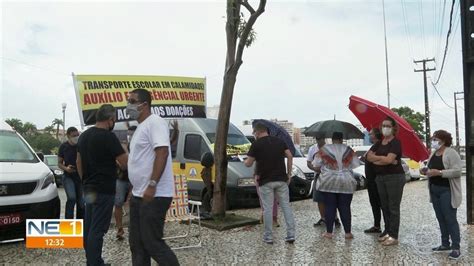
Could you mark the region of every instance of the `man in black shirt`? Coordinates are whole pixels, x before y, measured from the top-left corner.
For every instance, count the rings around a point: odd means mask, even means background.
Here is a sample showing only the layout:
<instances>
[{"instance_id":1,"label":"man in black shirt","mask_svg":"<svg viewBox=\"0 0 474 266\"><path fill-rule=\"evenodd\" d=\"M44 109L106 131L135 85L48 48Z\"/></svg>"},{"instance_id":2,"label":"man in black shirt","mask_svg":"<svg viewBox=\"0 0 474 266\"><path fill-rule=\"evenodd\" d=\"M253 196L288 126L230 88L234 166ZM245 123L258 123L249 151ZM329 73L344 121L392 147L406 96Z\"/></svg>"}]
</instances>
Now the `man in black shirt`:
<instances>
[{"instance_id":1,"label":"man in black shirt","mask_svg":"<svg viewBox=\"0 0 474 266\"><path fill-rule=\"evenodd\" d=\"M76 170L77 146L79 135L78 129L74 127L68 127L66 134L68 140L60 145L58 155L58 167L64 171L62 178L62 182L67 198L65 209L65 219L74 219L74 207L76 204L76 219L83 219L84 207L82 187L80 178Z\"/></svg>"},{"instance_id":2,"label":"man in black shirt","mask_svg":"<svg viewBox=\"0 0 474 266\"><path fill-rule=\"evenodd\" d=\"M102 255L103 238L109 227L112 215L115 193L117 175L116 160L122 166L126 167L128 157L116 136L111 132L115 124L116 118L115 108L109 104L104 104L98 110L96 114L96 122L95 126L88 129L80 136L78 144L77 164L77 168L83 182L85 205L84 234L84 246L88 265L104 265Z\"/></svg>"},{"instance_id":3,"label":"man in black shirt","mask_svg":"<svg viewBox=\"0 0 474 266\"><path fill-rule=\"evenodd\" d=\"M260 189L264 212L264 225L265 229L263 241L268 244L273 244L272 225L272 213L274 197L277 198L285 218L286 224L287 236L284 240L288 243L294 243L295 239L295 224L292 210L289 204L289 191L288 187L291 177L292 161L293 157L285 142L278 138L268 135L268 130L264 125L257 123L254 127L254 133L256 140L252 145L248 153L248 157L245 161L246 167L251 167L256 160L258 168L256 173L259 177L258 184ZM287 168L285 168L285 155L287 158Z\"/></svg>"}]
</instances>

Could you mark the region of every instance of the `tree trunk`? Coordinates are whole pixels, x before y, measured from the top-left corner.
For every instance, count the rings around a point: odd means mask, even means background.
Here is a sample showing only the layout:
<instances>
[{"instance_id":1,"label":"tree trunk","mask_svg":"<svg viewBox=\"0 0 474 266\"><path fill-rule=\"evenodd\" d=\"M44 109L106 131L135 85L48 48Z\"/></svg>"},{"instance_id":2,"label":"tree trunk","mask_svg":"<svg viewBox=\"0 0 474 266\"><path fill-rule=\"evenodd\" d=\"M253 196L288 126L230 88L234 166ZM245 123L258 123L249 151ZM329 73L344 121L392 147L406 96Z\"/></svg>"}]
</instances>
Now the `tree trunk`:
<instances>
[{"instance_id":1,"label":"tree trunk","mask_svg":"<svg viewBox=\"0 0 474 266\"><path fill-rule=\"evenodd\" d=\"M215 160L215 176L216 178L213 196L212 216L222 218L225 216L226 202L227 166L227 136L230 122L229 121L231 110L233 94L236 80L237 70L232 70L225 75L223 89L221 99L216 136L216 143L214 152Z\"/></svg>"}]
</instances>

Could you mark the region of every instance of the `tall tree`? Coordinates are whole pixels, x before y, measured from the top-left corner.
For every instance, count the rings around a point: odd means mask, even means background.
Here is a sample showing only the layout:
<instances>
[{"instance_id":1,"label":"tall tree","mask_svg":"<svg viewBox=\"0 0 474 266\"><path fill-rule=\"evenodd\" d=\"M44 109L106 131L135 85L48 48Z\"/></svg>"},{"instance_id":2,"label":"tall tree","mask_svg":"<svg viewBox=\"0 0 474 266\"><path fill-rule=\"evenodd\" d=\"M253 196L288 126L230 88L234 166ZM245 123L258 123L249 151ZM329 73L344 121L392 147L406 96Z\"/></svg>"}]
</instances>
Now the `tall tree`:
<instances>
[{"instance_id":1,"label":"tall tree","mask_svg":"<svg viewBox=\"0 0 474 266\"><path fill-rule=\"evenodd\" d=\"M424 140L425 138L424 122L425 116L419 112L417 112L410 108L411 107L401 106L403 107L393 108L391 109L403 118L411 125L415 132L419 137L420 139Z\"/></svg>"},{"instance_id":2,"label":"tall tree","mask_svg":"<svg viewBox=\"0 0 474 266\"><path fill-rule=\"evenodd\" d=\"M24 134L24 136L32 136L37 134L37 126L30 122L25 122L23 126Z\"/></svg>"},{"instance_id":3,"label":"tall tree","mask_svg":"<svg viewBox=\"0 0 474 266\"><path fill-rule=\"evenodd\" d=\"M55 118L52 122L52 126L56 126L56 139L60 140L59 139L59 130L60 126L64 125L63 124L63 120L61 119Z\"/></svg>"},{"instance_id":4,"label":"tall tree","mask_svg":"<svg viewBox=\"0 0 474 266\"><path fill-rule=\"evenodd\" d=\"M15 130L20 134L22 135L26 132L24 132L23 123L20 119L14 118L9 118L11 119L7 119L4 121L8 124Z\"/></svg>"},{"instance_id":5,"label":"tall tree","mask_svg":"<svg viewBox=\"0 0 474 266\"><path fill-rule=\"evenodd\" d=\"M253 27L257 19L265 10L266 0L259 0L259 5L256 11L247 0L227 0L226 12L227 16L226 29L227 51L225 64L225 68L218 120L214 152L215 160L215 168L216 184L214 188L212 212L213 216L221 218L225 216L226 196L227 170L228 165L226 148L227 146L227 136L229 127L232 101L235 84L238 71L243 62L242 59L244 48L250 46L256 37ZM241 7L244 7L250 14L248 21L245 21L241 12Z\"/></svg>"},{"instance_id":6,"label":"tall tree","mask_svg":"<svg viewBox=\"0 0 474 266\"><path fill-rule=\"evenodd\" d=\"M54 133L54 126L52 125L48 126L47 126L42 130L46 133L51 134L53 131Z\"/></svg>"}]
</instances>

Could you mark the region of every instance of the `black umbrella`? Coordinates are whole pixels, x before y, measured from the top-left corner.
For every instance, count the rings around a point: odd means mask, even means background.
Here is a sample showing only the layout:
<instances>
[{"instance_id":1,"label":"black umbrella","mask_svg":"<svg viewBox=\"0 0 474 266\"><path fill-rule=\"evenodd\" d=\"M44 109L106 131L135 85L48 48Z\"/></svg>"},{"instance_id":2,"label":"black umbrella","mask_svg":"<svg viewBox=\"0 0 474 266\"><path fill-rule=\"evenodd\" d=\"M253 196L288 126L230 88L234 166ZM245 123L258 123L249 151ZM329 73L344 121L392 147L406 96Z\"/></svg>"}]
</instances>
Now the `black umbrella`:
<instances>
[{"instance_id":1,"label":"black umbrella","mask_svg":"<svg viewBox=\"0 0 474 266\"><path fill-rule=\"evenodd\" d=\"M357 127L350 123L342 121L336 120L328 120L324 121L320 121L315 123L306 129L303 133L307 136L314 136L328 138L332 137L333 132L342 132L345 139L363 139L364 135Z\"/></svg>"}]
</instances>

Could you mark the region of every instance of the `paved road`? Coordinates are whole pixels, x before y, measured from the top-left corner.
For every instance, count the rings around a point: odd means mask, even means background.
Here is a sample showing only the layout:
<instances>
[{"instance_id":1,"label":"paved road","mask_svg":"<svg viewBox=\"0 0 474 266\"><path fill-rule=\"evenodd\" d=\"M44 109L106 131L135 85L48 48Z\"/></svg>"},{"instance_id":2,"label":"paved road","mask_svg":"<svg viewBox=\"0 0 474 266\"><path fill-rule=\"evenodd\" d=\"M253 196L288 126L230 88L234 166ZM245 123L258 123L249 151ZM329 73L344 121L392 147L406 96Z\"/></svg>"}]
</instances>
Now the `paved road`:
<instances>
[{"instance_id":1,"label":"paved road","mask_svg":"<svg viewBox=\"0 0 474 266\"><path fill-rule=\"evenodd\" d=\"M325 228L313 228L312 224L316 218L316 208L310 199L292 203L297 223L297 240L295 245L284 244L283 238L285 234L284 225L275 231L275 244L271 246L261 242L262 225L246 227L223 232L217 232L213 230L203 229L204 246L202 248L177 251L178 259L182 265L210 265L233 264L247 265L266 264L339 264L343 263L360 264L443 264L452 263L447 258L447 254L431 254L430 248L439 244L439 232L433 209L428 200L426 181L417 181L406 184L402 203L400 235L400 245L390 247L382 247L373 235L364 234L363 230L371 226L372 218L366 191L357 191L352 204L354 240L347 241L341 228L336 230L337 237L332 240L323 239L321 235ZM26 249L23 243L0 245L0 264L69 265L85 265L85 256L83 250L34 250ZM128 241L115 241L113 227L106 236L104 251L105 260L115 265L131 265ZM458 219L461 225L461 251L463 255L458 264L474 264L474 249L474 227L466 225L465 199L458 212ZM235 213L258 218L260 213L258 209L236 210ZM169 224L165 230L169 233L183 227L183 225ZM61 188L62 199L64 194Z\"/></svg>"}]
</instances>

